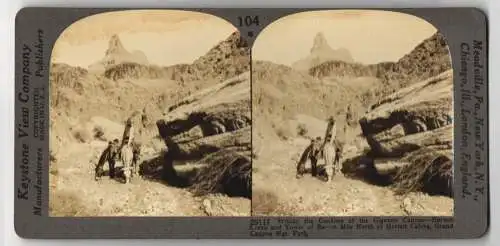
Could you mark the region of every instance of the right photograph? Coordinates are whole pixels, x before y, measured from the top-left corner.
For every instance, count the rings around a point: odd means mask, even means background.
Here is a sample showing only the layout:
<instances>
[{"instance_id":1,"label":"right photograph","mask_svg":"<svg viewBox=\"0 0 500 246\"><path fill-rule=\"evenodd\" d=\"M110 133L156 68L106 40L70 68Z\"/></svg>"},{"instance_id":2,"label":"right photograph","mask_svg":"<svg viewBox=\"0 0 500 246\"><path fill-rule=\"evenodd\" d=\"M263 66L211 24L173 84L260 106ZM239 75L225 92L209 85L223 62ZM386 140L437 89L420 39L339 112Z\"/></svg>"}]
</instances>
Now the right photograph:
<instances>
[{"instance_id":1,"label":"right photograph","mask_svg":"<svg viewBox=\"0 0 500 246\"><path fill-rule=\"evenodd\" d=\"M416 16L397 12L377 10L332 10L303 12L281 18L267 26L258 36L252 50L252 216L453 216L453 76L452 63L446 39L432 24Z\"/></svg>"}]
</instances>

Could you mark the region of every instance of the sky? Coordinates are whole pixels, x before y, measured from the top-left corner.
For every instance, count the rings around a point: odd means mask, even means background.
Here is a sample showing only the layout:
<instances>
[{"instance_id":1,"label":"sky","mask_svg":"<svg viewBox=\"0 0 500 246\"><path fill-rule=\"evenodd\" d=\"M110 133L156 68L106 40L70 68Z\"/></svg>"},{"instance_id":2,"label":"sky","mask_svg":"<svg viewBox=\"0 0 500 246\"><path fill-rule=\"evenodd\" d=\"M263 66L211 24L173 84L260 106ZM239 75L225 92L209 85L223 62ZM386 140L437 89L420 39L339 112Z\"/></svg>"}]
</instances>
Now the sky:
<instances>
[{"instance_id":1,"label":"sky","mask_svg":"<svg viewBox=\"0 0 500 246\"><path fill-rule=\"evenodd\" d=\"M173 10L128 10L99 14L81 19L65 29L55 44L52 55L52 62L62 62L75 66L86 67L102 58L107 47L109 39L113 34L118 34L125 48L130 51L139 50L145 53L150 63L165 66L182 63L191 63L236 30L234 26L220 18L202 13ZM319 32L323 32L330 46L335 49L340 48L347 48L356 62L370 64L387 61L396 61L409 52L424 39L429 37L437 31L435 27L424 20L414 16L395 12L371 10L329 10L305 12L284 17L270 24L257 37L252 50L253 60L266 60L281 64L288 65L307 56L311 47L315 35Z\"/></svg>"},{"instance_id":2,"label":"sky","mask_svg":"<svg viewBox=\"0 0 500 246\"><path fill-rule=\"evenodd\" d=\"M103 57L110 38L113 34L118 34L123 45L128 51L139 50L145 53L150 63L165 66L182 63L190 63L205 53L215 45L230 36L236 29L232 24L220 18L206 14L186 11L170 10L130 10L126 11L113 12L89 16L74 23L65 29L56 42L52 54L52 61L65 63L86 68Z\"/></svg>"},{"instance_id":3,"label":"sky","mask_svg":"<svg viewBox=\"0 0 500 246\"><path fill-rule=\"evenodd\" d=\"M414 47L437 31L433 25L422 19L411 15L394 12L371 10L328 10L326 11L314 11L295 14L280 19L267 26L258 36L254 44L252 52L254 60L265 60L286 65L290 65L294 62L307 56L311 47L315 35L319 32L323 32L330 46L335 49L342 48L348 49L356 62L371 64L387 61L396 61L404 55L410 52Z\"/></svg>"}]
</instances>

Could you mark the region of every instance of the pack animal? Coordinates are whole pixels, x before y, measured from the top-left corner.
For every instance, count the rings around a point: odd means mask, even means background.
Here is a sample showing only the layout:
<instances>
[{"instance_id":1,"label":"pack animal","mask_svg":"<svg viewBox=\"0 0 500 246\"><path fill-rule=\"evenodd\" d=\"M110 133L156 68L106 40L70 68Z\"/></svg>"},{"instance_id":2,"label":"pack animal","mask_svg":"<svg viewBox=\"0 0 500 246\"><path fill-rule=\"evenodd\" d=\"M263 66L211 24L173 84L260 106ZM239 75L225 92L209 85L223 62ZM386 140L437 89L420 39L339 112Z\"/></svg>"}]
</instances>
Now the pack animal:
<instances>
[{"instance_id":1,"label":"pack animal","mask_svg":"<svg viewBox=\"0 0 500 246\"><path fill-rule=\"evenodd\" d=\"M305 164L308 159L311 164L311 172L313 177L318 176L318 170L317 163L319 159L324 159L325 163L325 167L328 180L331 181L335 175L337 173L341 172L340 163L340 149L336 146L335 142L336 138L336 125L334 120L331 117L328 122L325 138L318 137L312 140L310 144L302 154L297 166L297 172L296 177L298 178L302 177L305 172Z\"/></svg>"},{"instance_id":2,"label":"pack animal","mask_svg":"<svg viewBox=\"0 0 500 246\"><path fill-rule=\"evenodd\" d=\"M306 171L305 168L305 163L309 160L311 164L311 172L313 177L317 176L318 172L317 166L318 158L319 160L322 156L322 142L321 137L316 137L318 138L312 139L310 144L305 150L302 154L297 166L297 175L296 173L297 178L301 178Z\"/></svg>"},{"instance_id":3,"label":"pack animal","mask_svg":"<svg viewBox=\"0 0 500 246\"><path fill-rule=\"evenodd\" d=\"M109 177L114 179L115 175L115 168L116 160L118 159L120 148L119 141L118 139L114 139L113 141L108 142L108 146L106 148L101 154L98 162L95 169L95 178L96 180L103 176L104 170L103 172L103 167L106 162L108 163L109 169Z\"/></svg>"}]
</instances>

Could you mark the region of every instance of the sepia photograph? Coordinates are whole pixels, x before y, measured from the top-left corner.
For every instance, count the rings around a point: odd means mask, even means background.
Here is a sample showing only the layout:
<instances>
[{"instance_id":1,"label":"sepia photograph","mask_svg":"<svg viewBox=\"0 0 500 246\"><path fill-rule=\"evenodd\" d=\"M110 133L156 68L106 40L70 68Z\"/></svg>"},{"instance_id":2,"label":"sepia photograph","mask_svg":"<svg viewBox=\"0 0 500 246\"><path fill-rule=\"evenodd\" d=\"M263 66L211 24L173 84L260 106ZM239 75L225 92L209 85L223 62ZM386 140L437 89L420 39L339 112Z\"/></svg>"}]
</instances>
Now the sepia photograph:
<instances>
[{"instance_id":1,"label":"sepia photograph","mask_svg":"<svg viewBox=\"0 0 500 246\"><path fill-rule=\"evenodd\" d=\"M327 10L296 13L279 19L266 27L257 37L252 49L252 216L453 216L454 205L452 188L453 182L453 74L450 55L446 39L433 25L418 17L407 14L378 10Z\"/></svg>"},{"instance_id":2,"label":"sepia photograph","mask_svg":"<svg viewBox=\"0 0 500 246\"><path fill-rule=\"evenodd\" d=\"M82 18L66 28L60 35L53 48L50 66L50 164L49 215L53 217L145 216L251 216L251 117L250 50L247 43L232 24L221 18L203 13L175 10L129 10L103 13Z\"/></svg>"}]
</instances>

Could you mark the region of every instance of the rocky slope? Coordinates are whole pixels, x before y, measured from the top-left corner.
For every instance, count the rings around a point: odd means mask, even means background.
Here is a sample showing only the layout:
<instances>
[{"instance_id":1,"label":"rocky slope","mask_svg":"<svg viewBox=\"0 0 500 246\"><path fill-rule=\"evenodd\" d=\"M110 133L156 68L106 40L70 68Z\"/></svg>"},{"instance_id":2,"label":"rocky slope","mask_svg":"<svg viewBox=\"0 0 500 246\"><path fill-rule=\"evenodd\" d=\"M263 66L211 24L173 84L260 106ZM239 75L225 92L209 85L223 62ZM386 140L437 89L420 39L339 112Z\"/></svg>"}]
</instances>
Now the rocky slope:
<instances>
[{"instance_id":1,"label":"rocky slope","mask_svg":"<svg viewBox=\"0 0 500 246\"><path fill-rule=\"evenodd\" d=\"M199 79L215 79L219 81L223 81L234 77L242 73L249 71L250 67L250 50L246 41L241 37L239 32L234 32L234 33L207 52L206 54L195 60L191 66L197 75Z\"/></svg>"},{"instance_id":2,"label":"rocky slope","mask_svg":"<svg viewBox=\"0 0 500 246\"><path fill-rule=\"evenodd\" d=\"M241 38L239 32L234 32L228 37L216 45L205 54L190 64L180 64L164 67L142 63L139 61L127 60L119 63L117 62L106 67L105 76L110 79L117 80L128 78L148 78L152 79L161 78L165 78L181 82L193 82L205 80L219 82L233 77L239 74L249 70L250 62L249 48L247 42Z\"/></svg>"},{"instance_id":3,"label":"rocky slope","mask_svg":"<svg viewBox=\"0 0 500 246\"><path fill-rule=\"evenodd\" d=\"M453 215L453 201L451 197L452 163L452 73L448 49L441 34L435 33L398 61L367 65L335 60L325 62L304 72L285 66L253 60L252 98L253 102L253 128L252 134L253 152L253 211L259 215L290 216L361 215ZM332 115L338 123L337 129L338 139L341 149L341 161L346 177L335 177L332 183L325 183L320 179L307 175L300 179L295 178L296 164L313 137L323 136L326 126L326 119ZM324 165L323 159L318 164Z\"/></svg>"},{"instance_id":4,"label":"rocky slope","mask_svg":"<svg viewBox=\"0 0 500 246\"><path fill-rule=\"evenodd\" d=\"M412 83L424 80L451 69L451 61L447 44L443 35L438 32L423 41L410 52L401 58L396 62L386 62L375 64L365 65L334 60L328 61L311 68L308 72L313 76L321 78L330 76L351 77L367 76L379 78L383 83L380 89L386 95L400 88L406 87ZM388 87L392 90L383 89Z\"/></svg>"},{"instance_id":5,"label":"rocky slope","mask_svg":"<svg viewBox=\"0 0 500 246\"><path fill-rule=\"evenodd\" d=\"M297 136L300 132L301 124L308 123L297 119L297 115L308 115L321 120L325 120L331 116L344 118L346 107L350 106L355 118L360 112L364 112L366 107L363 103L363 92L370 89L370 84L380 82L369 78L357 78L360 81L348 80L319 79L284 65L274 64L270 62L255 61L252 67L253 71L252 104L253 111L254 137L256 141L261 138L279 138L284 139ZM344 126L345 122L341 120L340 127ZM360 85L361 87L352 85ZM316 137L320 135L311 136Z\"/></svg>"},{"instance_id":6,"label":"rocky slope","mask_svg":"<svg viewBox=\"0 0 500 246\"><path fill-rule=\"evenodd\" d=\"M446 43L441 33L437 33L422 42L396 63L390 62L368 65L350 62L350 59L342 59L329 56L329 52L323 53L322 62L305 72L294 68L262 61L253 61L253 110L256 123L262 125L270 125L285 134L296 129L277 129L278 127L287 128L281 122L290 120L297 114L305 113L318 118L325 118L329 115L338 116L345 113L346 108L349 104L352 112L358 120L366 110L377 107L384 98L397 91L412 84L438 75L452 67ZM320 32L315 39L311 55L297 63L305 61L322 50L327 50L331 49ZM258 123L261 119L269 123Z\"/></svg>"},{"instance_id":7,"label":"rocky slope","mask_svg":"<svg viewBox=\"0 0 500 246\"><path fill-rule=\"evenodd\" d=\"M369 177L375 179L380 178L375 170L367 171L380 159L398 160L401 165L388 168L393 169L389 177L396 188L402 192L418 191L451 196L451 186L452 178L451 171L452 149L452 119L453 115L452 102L452 70L405 88L382 100L382 103L367 113L360 121L360 127L370 149L363 158L353 162L347 161L346 170L368 172ZM383 162L374 167L381 169L386 169Z\"/></svg>"},{"instance_id":8,"label":"rocky slope","mask_svg":"<svg viewBox=\"0 0 500 246\"><path fill-rule=\"evenodd\" d=\"M247 216L250 212L250 146L250 110L249 51L236 32L191 64L179 64L169 67L156 66L143 59L140 52L130 52L125 49L117 36L113 36L104 57L88 70L63 64L51 64L50 86L51 90L51 179L51 215L114 216L118 215L163 216ZM142 146L141 170L143 177L132 182L125 193L119 180L105 179L93 183L93 169L108 141L121 137L125 120L132 115L138 124L136 137ZM168 132L168 137L162 138L165 128L154 122L162 118L168 127L173 126L175 134ZM162 172L163 167L169 168L166 172Z\"/></svg>"},{"instance_id":9,"label":"rocky slope","mask_svg":"<svg viewBox=\"0 0 500 246\"><path fill-rule=\"evenodd\" d=\"M169 158L173 160L191 161L202 167L196 175L186 181L192 186L196 193L225 192L231 195L251 197L251 185L250 174L251 170L250 159L251 148L250 137L251 122L250 109L250 82L249 73L247 72L217 85L198 92L181 103L170 108L163 118L157 121L158 130L166 145ZM178 176L172 168L173 163L166 160L163 164L163 174L174 178Z\"/></svg>"}]
</instances>

